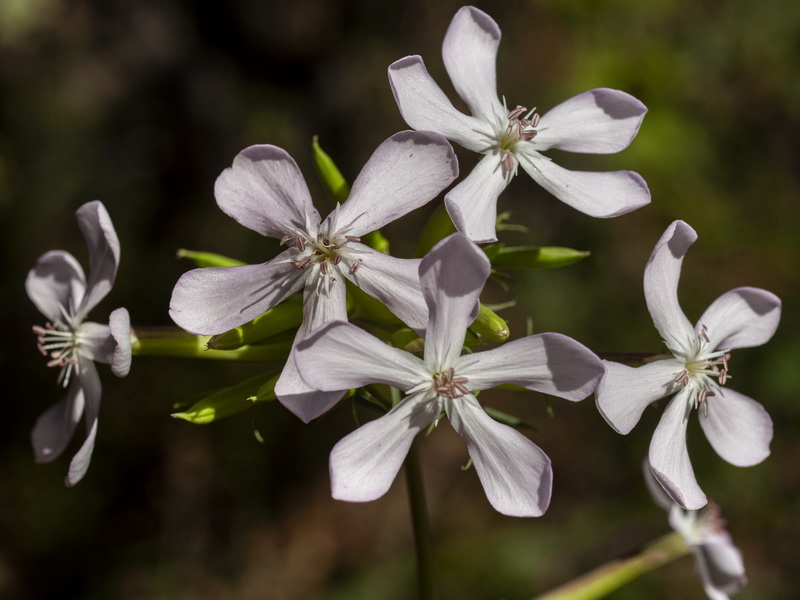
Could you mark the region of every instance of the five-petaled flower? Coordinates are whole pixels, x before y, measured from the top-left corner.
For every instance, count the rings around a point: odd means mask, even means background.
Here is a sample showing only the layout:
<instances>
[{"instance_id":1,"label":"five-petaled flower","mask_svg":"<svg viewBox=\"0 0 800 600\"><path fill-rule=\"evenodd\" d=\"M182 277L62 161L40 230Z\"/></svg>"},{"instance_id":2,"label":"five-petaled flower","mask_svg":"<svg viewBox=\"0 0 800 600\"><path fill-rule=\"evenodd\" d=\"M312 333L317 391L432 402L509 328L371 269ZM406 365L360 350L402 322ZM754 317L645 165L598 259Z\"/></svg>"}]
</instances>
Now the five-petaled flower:
<instances>
[{"instance_id":1,"label":"five-petaled flower","mask_svg":"<svg viewBox=\"0 0 800 600\"><path fill-rule=\"evenodd\" d=\"M644 289L647 305L656 327L673 357L636 368L606 361L607 373L597 392L597 405L602 415L616 431L625 435L636 425L648 404L667 396L673 396L666 408L650 444L649 463L655 477L675 501L685 509L697 509L706 504L706 496L697 484L686 447L686 430L691 409L697 407L701 426L715 451L729 463L739 466L756 465L767 457L772 436L772 421L762 406L752 399L725 386L730 376L730 351L737 348L753 347L766 343L774 333L780 320L781 302L775 295L762 289L743 287L725 293L712 303L693 328L681 309L676 296L682 261L688 249L698 236L683 220L670 225L656 246L645 269Z\"/></svg>"},{"instance_id":2,"label":"five-petaled flower","mask_svg":"<svg viewBox=\"0 0 800 600\"><path fill-rule=\"evenodd\" d=\"M421 262L419 273L429 316L425 339L424 360L387 344L351 324L336 320L312 334L296 346L295 355L301 375L310 386L322 390L357 388L373 382L388 384L407 394L388 414L359 428L340 441L331 452L330 463L333 497L349 501L370 501L383 495L392 483L416 434L438 420L443 411L467 444L469 453L490 503L501 513L514 516L541 516L550 501L552 476L550 461L543 451L518 431L495 421L483 410L472 392L510 383L578 402L593 392L603 374L602 363L591 351L568 337L553 333L529 336L488 351L460 356L466 329L478 314L479 295L491 269L485 254L461 234L455 234L440 242Z\"/></svg>"},{"instance_id":3,"label":"five-petaled flower","mask_svg":"<svg viewBox=\"0 0 800 600\"><path fill-rule=\"evenodd\" d=\"M674 530L681 535L694 554L697 570L706 593L711 600L729 600L729 595L736 594L747 582L742 556L726 530L718 504L711 502L702 510L685 510L675 503L659 484L646 463L644 471L647 486L655 502L669 512L669 523Z\"/></svg>"},{"instance_id":4,"label":"five-petaled flower","mask_svg":"<svg viewBox=\"0 0 800 600\"><path fill-rule=\"evenodd\" d=\"M263 235L279 239L290 248L264 264L196 269L183 275L174 288L170 308L172 319L188 332L211 335L222 333L252 320L302 288L304 292L304 317L295 339L299 339L330 320L347 320L345 279L382 302L411 328L422 329L428 317L417 274L419 260L393 258L360 243L360 238L432 200L458 176L458 164L452 148L445 138L435 133L406 131L394 135L379 146L355 181L347 201L322 221L311 201L309 191L295 161L282 149L268 145L252 146L242 151L216 181L215 194L219 208L241 224ZM344 393L343 388L323 393L308 388L298 374L291 354L274 389L281 402L306 423L329 409Z\"/></svg>"},{"instance_id":5,"label":"five-petaled flower","mask_svg":"<svg viewBox=\"0 0 800 600\"><path fill-rule=\"evenodd\" d=\"M460 9L453 18L443 42L443 60L454 87L473 114L467 116L455 108L428 73L420 56L408 56L389 66L389 77L394 96L405 121L414 129L435 131L466 148L484 155L471 174L448 193L445 199L448 211L459 230L478 242L495 241L496 200L521 166L539 184L562 201L592 217L614 217L641 207L650 201L649 191L643 179L635 172L621 171L600 173L571 171L558 166L540 153L551 148L583 153L615 153L627 147L637 133L647 108L640 101L621 91L599 88L575 96L542 115L521 106L510 108L497 97L495 64L501 33L499 27L487 14L468 5Z\"/></svg>"},{"instance_id":6,"label":"five-petaled flower","mask_svg":"<svg viewBox=\"0 0 800 600\"><path fill-rule=\"evenodd\" d=\"M68 444L80 419L84 415L87 432L86 440L72 459L66 481L67 486L75 485L88 471L97 432L101 385L94 362L110 364L113 372L120 377L127 375L131 361L130 319L126 309L120 307L111 313L108 325L85 321L86 315L108 294L114 283L120 256L120 245L110 217L102 203L95 201L83 205L76 212L78 222L89 248L90 274L88 281L79 263L71 254L60 250L50 251L41 256L26 278L26 289L29 297L49 322L42 326L33 326L40 352L50 358L47 366L60 368L59 383L68 388L67 396L40 416L32 432L32 442L37 462L49 462L58 457Z\"/></svg>"}]
</instances>

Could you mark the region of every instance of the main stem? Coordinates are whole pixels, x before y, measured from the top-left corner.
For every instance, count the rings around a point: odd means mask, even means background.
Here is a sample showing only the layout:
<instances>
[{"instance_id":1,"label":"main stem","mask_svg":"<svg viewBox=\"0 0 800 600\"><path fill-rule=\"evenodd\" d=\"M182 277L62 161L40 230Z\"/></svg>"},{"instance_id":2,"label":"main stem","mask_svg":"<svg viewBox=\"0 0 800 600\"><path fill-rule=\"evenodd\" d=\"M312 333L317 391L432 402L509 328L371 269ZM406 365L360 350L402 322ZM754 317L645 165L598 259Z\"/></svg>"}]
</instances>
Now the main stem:
<instances>
[{"instance_id":1,"label":"main stem","mask_svg":"<svg viewBox=\"0 0 800 600\"><path fill-rule=\"evenodd\" d=\"M412 444L405 462L408 493L415 544L418 578L418 588L420 600L435 600L437 596L435 584L432 547L430 535L430 527L425 494L416 442L416 439Z\"/></svg>"},{"instance_id":2,"label":"main stem","mask_svg":"<svg viewBox=\"0 0 800 600\"><path fill-rule=\"evenodd\" d=\"M151 355L181 357L215 360L251 361L259 362L264 361L278 361L285 360L291 348L291 341L283 341L253 345L246 345L233 350L216 350L207 348L207 344L211 336L201 336L190 334L176 327L158 327L136 326L132 331L132 349L134 355Z\"/></svg>"}]
</instances>

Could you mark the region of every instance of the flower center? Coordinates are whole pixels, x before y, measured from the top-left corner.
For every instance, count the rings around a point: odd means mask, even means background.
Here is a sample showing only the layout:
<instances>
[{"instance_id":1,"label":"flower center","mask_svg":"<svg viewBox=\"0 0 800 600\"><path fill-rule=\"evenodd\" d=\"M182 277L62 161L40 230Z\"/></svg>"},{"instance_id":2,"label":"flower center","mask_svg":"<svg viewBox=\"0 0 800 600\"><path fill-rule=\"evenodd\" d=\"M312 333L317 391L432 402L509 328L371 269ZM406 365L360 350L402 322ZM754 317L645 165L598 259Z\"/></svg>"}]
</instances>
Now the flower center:
<instances>
[{"instance_id":1,"label":"flower center","mask_svg":"<svg viewBox=\"0 0 800 600\"><path fill-rule=\"evenodd\" d=\"M459 398L469 393L469 389L464 385L468 383L467 377L456 377L452 367L447 370L437 373L433 375L434 389L437 395L445 398L454 399Z\"/></svg>"},{"instance_id":2,"label":"flower center","mask_svg":"<svg viewBox=\"0 0 800 600\"><path fill-rule=\"evenodd\" d=\"M726 384L729 374L729 364L730 354L727 350L710 352L708 350L709 342L708 331L705 325L701 325L701 330L691 351L684 359L684 368L675 379L676 383L684 386L691 385L696 393L694 400L696 407L705 402L708 398L716 395L714 390Z\"/></svg>"},{"instance_id":3,"label":"flower center","mask_svg":"<svg viewBox=\"0 0 800 600\"><path fill-rule=\"evenodd\" d=\"M32 329L37 336L37 347L43 356L49 356L48 367L61 367L57 382L65 387L69 382L72 372L77 369L77 355L81 340L77 331L59 322L55 324L47 322L44 327L36 325Z\"/></svg>"},{"instance_id":4,"label":"flower center","mask_svg":"<svg viewBox=\"0 0 800 600\"><path fill-rule=\"evenodd\" d=\"M499 149L502 156L502 166L508 174L516 170L516 161L514 157L517 145L521 141L530 141L539 133L536 129L540 121L540 117L535 108L528 112L526 107L519 105L509 113L506 129L501 135L498 141Z\"/></svg>"},{"instance_id":5,"label":"flower center","mask_svg":"<svg viewBox=\"0 0 800 600\"><path fill-rule=\"evenodd\" d=\"M292 245L300 252L297 257L290 262L297 269L303 271L309 267L318 266L320 274L324 276L330 275L331 282L335 281L334 272L334 267L338 266L348 253L347 244L351 242L357 243L361 241L359 237L348 235L333 235L328 237L321 232L315 237L303 232L286 234L281 240L281 244ZM359 259L351 262L349 269L350 273L355 273L363 261Z\"/></svg>"}]
</instances>

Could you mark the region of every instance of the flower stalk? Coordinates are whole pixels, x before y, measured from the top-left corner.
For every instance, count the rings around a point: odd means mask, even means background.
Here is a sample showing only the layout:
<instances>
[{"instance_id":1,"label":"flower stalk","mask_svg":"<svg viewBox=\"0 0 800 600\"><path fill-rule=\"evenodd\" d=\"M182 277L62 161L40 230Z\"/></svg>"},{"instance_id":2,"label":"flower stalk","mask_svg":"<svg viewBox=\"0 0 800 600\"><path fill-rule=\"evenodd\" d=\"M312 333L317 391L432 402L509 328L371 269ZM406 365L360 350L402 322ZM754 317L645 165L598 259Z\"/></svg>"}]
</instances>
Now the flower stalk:
<instances>
[{"instance_id":1,"label":"flower stalk","mask_svg":"<svg viewBox=\"0 0 800 600\"><path fill-rule=\"evenodd\" d=\"M433 563L433 554L430 533L430 526L425 493L417 447L416 440L411 446L405 461L406 476L410 511L414 536L418 578L418 590L420 600L434 600L437 596L435 581L435 573Z\"/></svg>"},{"instance_id":2,"label":"flower stalk","mask_svg":"<svg viewBox=\"0 0 800 600\"><path fill-rule=\"evenodd\" d=\"M291 340L283 340L275 342L255 345L246 345L233 350L216 350L208 348L207 344L212 336L203 336L190 334L177 327L143 326L131 331L132 354L141 356L148 355L194 358L213 360L227 360L252 362L275 361L284 361L288 355L291 347Z\"/></svg>"}]
</instances>

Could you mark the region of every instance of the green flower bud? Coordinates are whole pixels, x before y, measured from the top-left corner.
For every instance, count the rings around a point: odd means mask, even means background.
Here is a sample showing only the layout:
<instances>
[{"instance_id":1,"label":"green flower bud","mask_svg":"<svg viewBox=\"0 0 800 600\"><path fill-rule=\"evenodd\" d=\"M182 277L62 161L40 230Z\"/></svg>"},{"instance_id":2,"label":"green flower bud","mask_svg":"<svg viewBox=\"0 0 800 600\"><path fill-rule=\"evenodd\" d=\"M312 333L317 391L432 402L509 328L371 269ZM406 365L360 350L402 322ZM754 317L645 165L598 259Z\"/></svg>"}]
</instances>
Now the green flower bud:
<instances>
[{"instance_id":1,"label":"green flower bud","mask_svg":"<svg viewBox=\"0 0 800 600\"><path fill-rule=\"evenodd\" d=\"M300 325L303 316L302 309L302 300L300 294L295 294L277 306L267 311L252 321L225 333L212 336L208 343L208 348L218 350L233 350L249 344L256 344L277 334L295 329Z\"/></svg>"},{"instance_id":2,"label":"green flower bud","mask_svg":"<svg viewBox=\"0 0 800 600\"><path fill-rule=\"evenodd\" d=\"M215 391L196 400L189 408L181 412L173 413L172 417L179 418L195 424L207 424L242 412L249 409L254 405L250 398L259 392L262 387L271 381L273 390L278 377L273 371L246 380L235 385Z\"/></svg>"},{"instance_id":3,"label":"green flower bud","mask_svg":"<svg viewBox=\"0 0 800 600\"><path fill-rule=\"evenodd\" d=\"M591 254L587 251L581 251L563 247L546 247L528 246L506 247L501 244L494 244L483 249L489 258L494 269L521 269L528 270L568 266L584 259Z\"/></svg>"},{"instance_id":4,"label":"green flower bud","mask_svg":"<svg viewBox=\"0 0 800 600\"><path fill-rule=\"evenodd\" d=\"M218 254L209 252L195 251L184 249L179 249L177 253L177 258L187 258L195 262L196 266L201 268L210 267L223 267L240 266L245 264L244 262Z\"/></svg>"},{"instance_id":5,"label":"green flower bud","mask_svg":"<svg viewBox=\"0 0 800 600\"><path fill-rule=\"evenodd\" d=\"M506 341L510 334L509 328L506 321L485 305L481 303L479 308L479 312L477 317L470 327L471 330L487 340L496 343L501 343Z\"/></svg>"}]
</instances>

